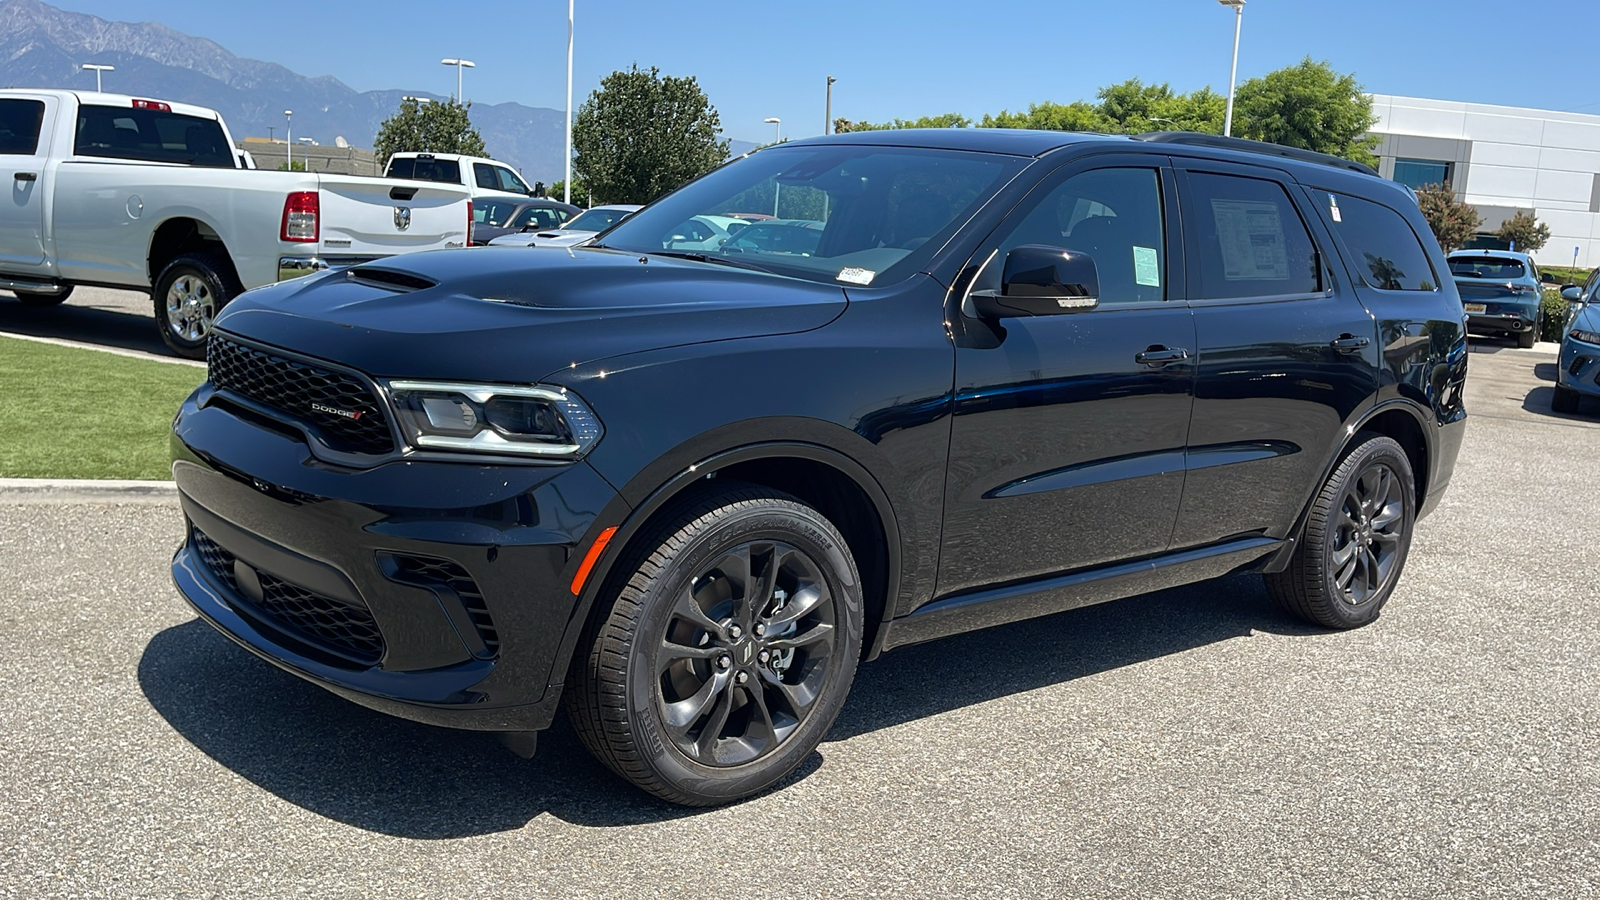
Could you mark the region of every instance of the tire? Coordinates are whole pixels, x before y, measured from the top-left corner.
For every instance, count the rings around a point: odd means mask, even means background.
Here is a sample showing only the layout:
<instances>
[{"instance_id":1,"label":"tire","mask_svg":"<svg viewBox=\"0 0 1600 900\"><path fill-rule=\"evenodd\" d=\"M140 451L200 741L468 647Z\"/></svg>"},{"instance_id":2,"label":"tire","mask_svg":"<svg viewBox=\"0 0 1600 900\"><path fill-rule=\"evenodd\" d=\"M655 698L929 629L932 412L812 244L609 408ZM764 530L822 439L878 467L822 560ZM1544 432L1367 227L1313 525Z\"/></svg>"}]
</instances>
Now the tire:
<instances>
[{"instance_id":1,"label":"tire","mask_svg":"<svg viewBox=\"0 0 1600 900\"><path fill-rule=\"evenodd\" d=\"M1561 413L1575 413L1579 411L1581 398L1578 392L1570 388L1557 385L1554 390L1551 402L1551 407L1553 411Z\"/></svg>"},{"instance_id":2,"label":"tire","mask_svg":"<svg viewBox=\"0 0 1600 900\"><path fill-rule=\"evenodd\" d=\"M1285 571L1266 575L1267 591L1289 612L1312 623L1332 629L1350 629L1374 622L1398 582L1408 551L1415 514L1416 493L1413 469L1403 449L1391 438L1363 432L1316 496L1299 542Z\"/></svg>"},{"instance_id":3,"label":"tire","mask_svg":"<svg viewBox=\"0 0 1600 900\"><path fill-rule=\"evenodd\" d=\"M154 313L163 341L177 356L203 361L212 322L227 302L243 291L229 265L211 253L191 253L177 256L162 270L156 281L152 294Z\"/></svg>"},{"instance_id":4,"label":"tire","mask_svg":"<svg viewBox=\"0 0 1600 900\"><path fill-rule=\"evenodd\" d=\"M1516 333L1517 347L1525 349L1532 348L1535 344L1537 335L1535 327L1530 329Z\"/></svg>"},{"instance_id":5,"label":"tire","mask_svg":"<svg viewBox=\"0 0 1600 900\"><path fill-rule=\"evenodd\" d=\"M859 574L845 540L824 516L787 494L733 482L688 501L636 544L639 549L618 563L625 578L605 619L586 633L566 695L567 711L581 740L603 764L644 790L673 803L712 807L765 791L791 773L818 745L844 704L860 655L863 613Z\"/></svg>"},{"instance_id":6,"label":"tire","mask_svg":"<svg viewBox=\"0 0 1600 900\"><path fill-rule=\"evenodd\" d=\"M40 308L60 305L70 297L73 291L73 286L67 286L60 294L50 294L16 290L12 290L17 299L25 306Z\"/></svg>"}]
</instances>

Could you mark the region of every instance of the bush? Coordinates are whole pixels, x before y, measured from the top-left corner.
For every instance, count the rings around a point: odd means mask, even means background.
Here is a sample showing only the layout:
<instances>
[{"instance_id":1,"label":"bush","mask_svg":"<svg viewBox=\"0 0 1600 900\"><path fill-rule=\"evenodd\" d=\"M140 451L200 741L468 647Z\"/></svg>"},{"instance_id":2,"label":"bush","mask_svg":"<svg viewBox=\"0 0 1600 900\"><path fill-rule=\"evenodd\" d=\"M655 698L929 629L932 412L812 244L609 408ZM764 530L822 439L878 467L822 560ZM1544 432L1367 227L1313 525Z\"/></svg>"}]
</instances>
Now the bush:
<instances>
[{"instance_id":1,"label":"bush","mask_svg":"<svg viewBox=\"0 0 1600 900\"><path fill-rule=\"evenodd\" d=\"M1540 341L1561 341L1568 317L1570 304L1559 296L1559 289L1547 289L1543 291L1539 312L1538 332Z\"/></svg>"}]
</instances>

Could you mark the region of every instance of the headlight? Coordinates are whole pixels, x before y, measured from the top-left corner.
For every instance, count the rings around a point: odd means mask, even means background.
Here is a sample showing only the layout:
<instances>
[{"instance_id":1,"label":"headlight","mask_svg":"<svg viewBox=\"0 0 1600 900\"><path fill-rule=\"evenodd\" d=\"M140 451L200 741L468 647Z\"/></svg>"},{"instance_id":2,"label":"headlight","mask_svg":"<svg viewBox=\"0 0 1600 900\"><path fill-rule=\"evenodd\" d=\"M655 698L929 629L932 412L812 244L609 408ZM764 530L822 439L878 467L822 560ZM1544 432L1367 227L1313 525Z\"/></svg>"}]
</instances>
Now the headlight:
<instances>
[{"instance_id":1,"label":"headlight","mask_svg":"<svg viewBox=\"0 0 1600 900\"><path fill-rule=\"evenodd\" d=\"M1600 345L1600 333L1574 329L1568 335L1577 340L1596 345Z\"/></svg>"},{"instance_id":2,"label":"headlight","mask_svg":"<svg viewBox=\"0 0 1600 900\"><path fill-rule=\"evenodd\" d=\"M596 417L576 395L560 387L503 385L393 380L384 384L396 409L398 420L408 443L415 448L569 459L581 458L598 442L604 430Z\"/></svg>"}]
</instances>

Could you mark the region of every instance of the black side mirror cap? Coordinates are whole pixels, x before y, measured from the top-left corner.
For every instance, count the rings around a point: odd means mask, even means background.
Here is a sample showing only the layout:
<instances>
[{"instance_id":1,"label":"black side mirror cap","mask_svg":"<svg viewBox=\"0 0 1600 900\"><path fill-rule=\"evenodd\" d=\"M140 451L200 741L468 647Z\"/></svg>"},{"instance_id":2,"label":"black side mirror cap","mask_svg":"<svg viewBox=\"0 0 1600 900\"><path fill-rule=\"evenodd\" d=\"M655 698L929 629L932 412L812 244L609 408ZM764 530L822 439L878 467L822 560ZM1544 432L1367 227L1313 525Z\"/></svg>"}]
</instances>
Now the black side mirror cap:
<instances>
[{"instance_id":1,"label":"black side mirror cap","mask_svg":"<svg viewBox=\"0 0 1600 900\"><path fill-rule=\"evenodd\" d=\"M1042 245L1021 245L1010 251L1005 261L1000 292L974 292L971 296L976 312L986 318L1050 315L1084 312L1096 308L1099 303L1100 288L1097 267L1092 257L1087 253Z\"/></svg>"}]
</instances>

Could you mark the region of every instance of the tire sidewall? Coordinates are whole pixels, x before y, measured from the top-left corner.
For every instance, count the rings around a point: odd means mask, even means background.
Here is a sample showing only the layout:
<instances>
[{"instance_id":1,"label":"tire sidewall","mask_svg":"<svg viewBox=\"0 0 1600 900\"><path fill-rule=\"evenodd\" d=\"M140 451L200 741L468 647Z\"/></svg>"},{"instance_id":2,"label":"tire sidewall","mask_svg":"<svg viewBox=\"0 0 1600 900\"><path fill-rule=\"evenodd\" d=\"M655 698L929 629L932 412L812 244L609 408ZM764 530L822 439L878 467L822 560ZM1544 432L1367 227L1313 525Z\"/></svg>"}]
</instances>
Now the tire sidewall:
<instances>
[{"instance_id":1,"label":"tire sidewall","mask_svg":"<svg viewBox=\"0 0 1600 900\"><path fill-rule=\"evenodd\" d=\"M641 612L627 650L626 711L640 751L652 768L676 788L716 802L739 799L761 791L783 779L815 749L836 717L852 682L862 634L861 586L855 564L838 532L819 514L803 506L786 504L740 510L693 539L651 582L640 605ZM658 680L633 674L652 671L652 647L665 628L676 596L696 573L730 547L756 540L775 540L788 543L812 557L835 600L835 616L840 642L829 656L825 683L810 714L775 752L737 767L707 767L687 758L672 744L661 716ZM692 530L704 517L684 527Z\"/></svg>"},{"instance_id":2,"label":"tire sidewall","mask_svg":"<svg viewBox=\"0 0 1600 900\"><path fill-rule=\"evenodd\" d=\"M1331 601L1329 611L1352 627L1366 624L1376 619L1400 580L1408 555L1416 514L1415 476L1408 457L1396 442L1387 437L1375 437L1363 443L1340 466L1336 498L1322 529L1320 550L1323 560L1332 561L1333 543L1337 534L1336 519L1339 509L1363 472L1379 462L1386 465L1400 478L1403 510L1402 529L1391 576L1374 597L1359 605L1348 604L1335 579L1336 574L1331 565L1324 565L1322 573L1326 595Z\"/></svg>"},{"instance_id":3,"label":"tire sidewall","mask_svg":"<svg viewBox=\"0 0 1600 900\"><path fill-rule=\"evenodd\" d=\"M153 288L154 311L163 341L175 354L194 359L203 359L208 338L216 317L233 296L220 274L206 258L185 255L177 257L163 269ZM212 321L207 327L206 333L197 341L190 341L174 334L167 312L166 300L173 283L183 275L193 275L203 280L215 299Z\"/></svg>"}]
</instances>

